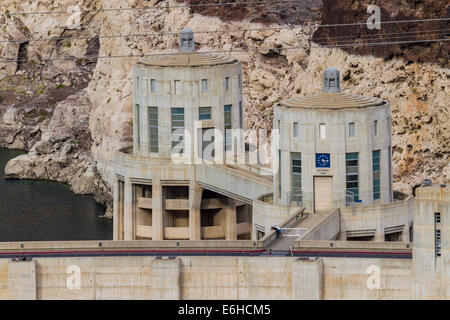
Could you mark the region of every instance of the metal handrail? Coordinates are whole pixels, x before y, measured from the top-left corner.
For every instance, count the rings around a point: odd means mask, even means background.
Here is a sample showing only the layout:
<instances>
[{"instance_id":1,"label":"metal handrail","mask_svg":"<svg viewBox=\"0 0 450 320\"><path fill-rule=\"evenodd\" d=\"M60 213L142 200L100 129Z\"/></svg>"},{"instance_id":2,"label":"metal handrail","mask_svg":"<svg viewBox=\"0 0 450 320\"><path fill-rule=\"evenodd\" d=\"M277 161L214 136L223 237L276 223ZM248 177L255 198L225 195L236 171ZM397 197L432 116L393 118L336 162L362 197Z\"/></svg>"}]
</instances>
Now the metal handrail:
<instances>
[{"instance_id":1,"label":"metal handrail","mask_svg":"<svg viewBox=\"0 0 450 320\"><path fill-rule=\"evenodd\" d=\"M355 215L355 207L354 203L355 203L354 199L355 197L353 192L348 190L346 190L346 205L347 207L351 206L352 208L352 214Z\"/></svg>"},{"instance_id":2,"label":"metal handrail","mask_svg":"<svg viewBox=\"0 0 450 320\"><path fill-rule=\"evenodd\" d=\"M300 190L294 189L294 190L287 192L287 197L290 205L293 202L295 202L297 206L302 206L302 190Z\"/></svg>"},{"instance_id":3,"label":"metal handrail","mask_svg":"<svg viewBox=\"0 0 450 320\"><path fill-rule=\"evenodd\" d=\"M308 230L307 228L280 228L281 230L281 236L298 237L304 234L304 232Z\"/></svg>"}]
</instances>

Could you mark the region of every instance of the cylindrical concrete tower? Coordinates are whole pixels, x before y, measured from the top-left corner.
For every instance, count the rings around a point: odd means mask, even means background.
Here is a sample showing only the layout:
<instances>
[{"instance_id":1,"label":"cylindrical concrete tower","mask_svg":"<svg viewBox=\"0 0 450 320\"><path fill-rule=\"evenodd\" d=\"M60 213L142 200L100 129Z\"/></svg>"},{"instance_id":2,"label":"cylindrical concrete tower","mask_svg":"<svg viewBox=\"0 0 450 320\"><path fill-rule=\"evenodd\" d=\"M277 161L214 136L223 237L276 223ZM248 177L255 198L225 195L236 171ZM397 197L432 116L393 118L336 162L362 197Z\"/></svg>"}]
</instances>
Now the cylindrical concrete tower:
<instances>
[{"instance_id":1,"label":"cylindrical concrete tower","mask_svg":"<svg viewBox=\"0 0 450 320\"><path fill-rule=\"evenodd\" d=\"M251 211L250 204L228 196L229 192L211 185L221 181L223 169L217 178L208 171L209 161L222 161L239 148L232 148L235 140L231 129L243 128L242 79L241 63L231 57L209 53L195 52L193 31L185 28L180 35L180 51L175 53L153 55L136 63L133 70L133 150L125 148L116 152L114 160L115 181L114 186L114 240L133 240L150 239L155 240L248 239L252 238ZM203 175L202 187L197 179L198 175ZM232 183L222 183L226 188ZM235 179L233 174L229 179Z\"/></svg>"},{"instance_id":2,"label":"cylindrical concrete tower","mask_svg":"<svg viewBox=\"0 0 450 320\"><path fill-rule=\"evenodd\" d=\"M170 158L172 153L190 152L198 157L207 144L213 144L216 152L219 148L231 150L231 135L224 136L223 140L213 136L202 139L206 131L213 128L223 133L227 129L243 128L244 117L242 93L242 64L230 56L208 53L196 52L194 46L194 39L192 30L186 29L180 33L180 49L178 53L156 55L141 60L134 67L133 95L134 101L133 121L134 141L133 148L135 154L153 157ZM192 136L186 138L187 133Z\"/></svg>"},{"instance_id":3,"label":"cylindrical concrete tower","mask_svg":"<svg viewBox=\"0 0 450 320\"><path fill-rule=\"evenodd\" d=\"M295 98L277 104L274 109L274 129L280 129L280 143L278 157L280 165L278 173L274 178L274 197L278 203L283 204L300 199L308 211L325 212L332 208L348 206L352 200L363 205L391 202L393 198L392 182L391 137L391 120L389 103L378 98L366 97L341 93L339 71L333 67L324 72L323 83L323 92L315 95Z\"/></svg>"}]
</instances>

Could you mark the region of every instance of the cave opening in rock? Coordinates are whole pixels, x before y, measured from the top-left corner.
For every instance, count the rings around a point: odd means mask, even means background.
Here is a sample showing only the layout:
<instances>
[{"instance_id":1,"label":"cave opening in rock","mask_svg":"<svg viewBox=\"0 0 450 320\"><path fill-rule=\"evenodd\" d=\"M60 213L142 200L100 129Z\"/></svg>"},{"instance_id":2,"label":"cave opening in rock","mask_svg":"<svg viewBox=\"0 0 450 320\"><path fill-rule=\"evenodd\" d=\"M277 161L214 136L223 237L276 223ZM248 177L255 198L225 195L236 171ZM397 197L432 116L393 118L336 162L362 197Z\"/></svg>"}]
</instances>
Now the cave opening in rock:
<instances>
[{"instance_id":1,"label":"cave opening in rock","mask_svg":"<svg viewBox=\"0 0 450 320\"><path fill-rule=\"evenodd\" d=\"M278 51L270 49L265 53L261 53L261 55L264 59L266 63L274 64L282 66L287 66L288 64L287 58ZM277 49L281 50L282 48L281 46L277 46Z\"/></svg>"},{"instance_id":2,"label":"cave opening in rock","mask_svg":"<svg viewBox=\"0 0 450 320\"><path fill-rule=\"evenodd\" d=\"M20 70L28 61L27 49L28 47L29 42L22 42L21 44L20 42L18 53L17 70Z\"/></svg>"},{"instance_id":3,"label":"cave opening in rock","mask_svg":"<svg viewBox=\"0 0 450 320\"><path fill-rule=\"evenodd\" d=\"M98 36L89 40L88 45L88 47L86 51L86 56L89 57L88 62L90 63L94 63L94 65L96 65L100 48L100 41Z\"/></svg>"}]
</instances>

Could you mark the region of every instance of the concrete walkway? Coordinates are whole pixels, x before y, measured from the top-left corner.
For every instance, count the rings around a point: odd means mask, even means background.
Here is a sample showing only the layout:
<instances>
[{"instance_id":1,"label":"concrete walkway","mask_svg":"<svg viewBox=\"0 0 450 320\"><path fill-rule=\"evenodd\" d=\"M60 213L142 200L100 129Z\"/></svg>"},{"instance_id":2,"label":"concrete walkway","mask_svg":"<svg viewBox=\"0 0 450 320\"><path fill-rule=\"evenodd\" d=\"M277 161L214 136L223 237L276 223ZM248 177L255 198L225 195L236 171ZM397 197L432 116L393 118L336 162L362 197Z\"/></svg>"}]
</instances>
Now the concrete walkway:
<instances>
[{"instance_id":1,"label":"concrete walkway","mask_svg":"<svg viewBox=\"0 0 450 320\"><path fill-rule=\"evenodd\" d=\"M302 236L307 232L318 225L323 221L327 214L308 214L306 218L301 221L295 226L292 228L296 228L307 229L303 231L299 237L293 236L285 236L281 235L281 237L271 243L268 247L268 249L277 250L290 250L294 245L295 240Z\"/></svg>"}]
</instances>

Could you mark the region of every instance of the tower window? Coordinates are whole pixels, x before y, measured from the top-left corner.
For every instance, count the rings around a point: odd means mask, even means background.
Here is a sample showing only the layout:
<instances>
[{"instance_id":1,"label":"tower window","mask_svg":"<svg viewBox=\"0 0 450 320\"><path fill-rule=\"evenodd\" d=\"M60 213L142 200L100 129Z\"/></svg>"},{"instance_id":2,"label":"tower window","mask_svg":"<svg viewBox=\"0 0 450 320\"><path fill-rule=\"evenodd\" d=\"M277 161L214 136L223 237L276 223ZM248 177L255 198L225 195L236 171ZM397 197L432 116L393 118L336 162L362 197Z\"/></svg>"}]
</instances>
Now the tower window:
<instances>
[{"instance_id":1,"label":"tower window","mask_svg":"<svg viewBox=\"0 0 450 320\"><path fill-rule=\"evenodd\" d=\"M292 190L293 192L297 192L301 191L301 185L302 187L301 180L301 176L302 172L301 167L301 153L297 153L293 152L291 153L292 169Z\"/></svg>"},{"instance_id":2,"label":"tower window","mask_svg":"<svg viewBox=\"0 0 450 320\"><path fill-rule=\"evenodd\" d=\"M171 116L172 138L172 151L176 153L184 153L184 108L171 108Z\"/></svg>"},{"instance_id":3,"label":"tower window","mask_svg":"<svg viewBox=\"0 0 450 320\"><path fill-rule=\"evenodd\" d=\"M211 118L211 107L200 107L199 110L199 120L210 120Z\"/></svg>"},{"instance_id":4,"label":"tower window","mask_svg":"<svg viewBox=\"0 0 450 320\"><path fill-rule=\"evenodd\" d=\"M293 134L296 139L299 135L299 129L298 122L294 122L293 125Z\"/></svg>"},{"instance_id":5,"label":"tower window","mask_svg":"<svg viewBox=\"0 0 450 320\"><path fill-rule=\"evenodd\" d=\"M376 137L377 134L378 128L378 121L376 120L374 120L373 127L373 133Z\"/></svg>"},{"instance_id":6,"label":"tower window","mask_svg":"<svg viewBox=\"0 0 450 320\"><path fill-rule=\"evenodd\" d=\"M441 230L437 229L436 231L435 229L435 250L436 256L441 256Z\"/></svg>"},{"instance_id":7,"label":"tower window","mask_svg":"<svg viewBox=\"0 0 450 320\"><path fill-rule=\"evenodd\" d=\"M231 150L231 143L232 115L232 105L225 105L224 108L224 134L225 140L224 138L225 146L225 151Z\"/></svg>"},{"instance_id":8,"label":"tower window","mask_svg":"<svg viewBox=\"0 0 450 320\"><path fill-rule=\"evenodd\" d=\"M151 93L155 93L156 91L156 81L155 79L151 79Z\"/></svg>"},{"instance_id":9,"label":"tower window","mask_svg":"<svg viewBox=\"0 0 450 320\"><path fill-rule=\"evenodd\" d=\"M373 199L376 200L380 199L380 150L376 150L372 152L372 156L373 174Z\"/></svg>"},{"instance_id":10,"label":"tower window","mask_svg":"<svg viewBox=\"0 0 450 320\"><path fill-rule=\"evenodd\" d=\"M329 87L331 88L335 87L335 79L334 78L330 78L329 81Z\"/></svg>"},{"instance_id":11,"label":"tower window","mask_svg":"<svg viewBox=\"0 0 450 320\"><path fill-rule=\"evenodd\" d=\"M225 91L229 91L229 77L226 77L225 80Z\"/></svg>"},{"instance_id":12,"label":"tower window","mask_svg":"<svg viewBox=\"0 0 450 320\"><path fill-rule=\"evenodd\" d=\"M158 132L158 108L156 107L149 107L148 110L149 131L150 151L151 152L157 153L159 151Z\"/></svg>"},{"instance_id":13,"label":"tower window","mask_svg":"<svg viewBox=\"0 0 450 320\"><path fill-rule=\"evenodd\" d=\"M352 193L354 197L354 201L359 200L359 196L358 173L358 153L347 153L346 156L346 190L352 192Z\"/></svg>"},{"instance_id":14,"label":"tower window","mask_svg":"<svg viewBox=\"0 0 450 320\"><path fill-rule=\"evenodd\" d=\"M242 130L244 127L244 114L242 102L241 100L239 103L239 125Z\"/></svg>"},{"instance_id":15,"label":"tower window","mask_svg":"<svg viewBox=\"0 0 450 320\"><path fill-rule=\"evenodd\" d=\"M278 153L278 183L279 199L283 198L282 197L281 195L282 193L282 188L281 167L281 151L279 148Z\"/></svg>"},{"instance_id":16,"label":"tower window","mask_svg":"<svg viewBox=\"0 0 450 320\"><path fill-rule=\"evenodd\" d=\"M437 225L441 223L441 214L436 212L434 215L435 219L435 252L436 256L441 256L441 230L436 228L436 224Z\"/></svg>"},{"instance_id":17,"label":"tower window","mask_svg":"<svg viewBox=\"0 0 450 320\"><path fill-rule=\"evenodd\" d=\"M326 138L326 125L323 123L322 122L319 126L319 136L321 140L325 140Z\"/></svg>"},{"instance_id":18,"label":"tower window","mask_svg":"<svg viewBox=\"0 0 450 320\"><path fill-rule=\"evenodd\" d=\"M436 224L441 223L441 217L440 213L435 213L435 222Z\"/></svg>"},{"instance_id":19,"label":"tower window","mask_svg":"<svg viewBox=\"0 0 450 320\"><path fill-rule=\"evenodd\" d=\"M201 83L202 85L202 93L206 93L207 91L207 79L202 79Z\"/></svg>"},{"instance_id":20,"label":"tower window","mask_svg":"<svg viewBox=\"0 0 450 320\"><path fill-rule=\"evenodd\" d=\"M349 123L349 137L354 137L355 135L355 123L351 122L353 123Z\"/></svg>"}]
</instances>

